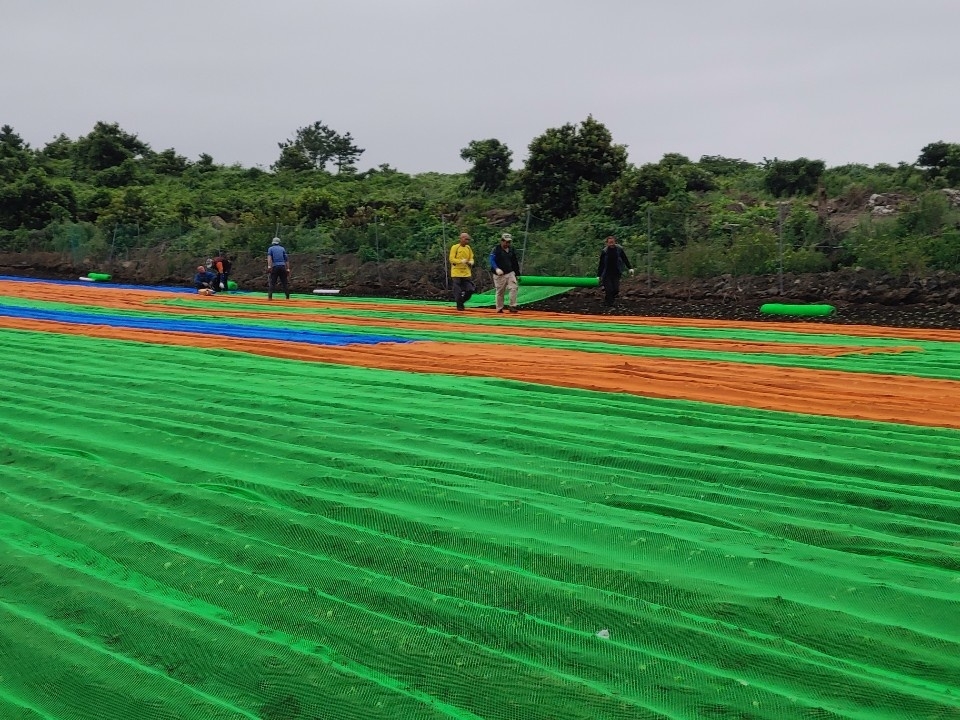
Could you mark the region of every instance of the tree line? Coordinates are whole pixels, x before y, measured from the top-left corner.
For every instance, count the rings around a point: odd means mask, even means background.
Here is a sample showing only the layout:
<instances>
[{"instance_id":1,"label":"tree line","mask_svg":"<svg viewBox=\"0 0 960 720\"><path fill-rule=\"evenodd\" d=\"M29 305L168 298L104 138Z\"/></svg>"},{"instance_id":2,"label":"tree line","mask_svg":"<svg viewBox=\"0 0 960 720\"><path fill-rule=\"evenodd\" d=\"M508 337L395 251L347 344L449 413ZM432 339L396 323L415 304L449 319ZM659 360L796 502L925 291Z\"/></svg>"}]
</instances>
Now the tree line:
<instances>
[{"instance_id":1,"label":"tree line","mask_svg":"<svg viewBox=\"0 0 960 720\"><path fill-rule=\"evenodd\" d=\"M646 257L657 273L697 275L770 271L776 263L802 272L855 264L895 271L960 270L960 220L948 189L960 184L960 144L937 141L922 147L914 163L830 166L821 160L804 158L755 161L708 155L694 161L680 153L667 153L657 162L634 165L603 123L591 117L549 129L531 140L523 167L512 170L512 151L496 138L473 140L459 153L467 166L464 173L408 175L386 165L360 173L355 166L363 152L349 132L339 132L318 121L300 128L278 145L278 157L269 169L218 164L206 153L191 161L172 148L159 151L115 123L98 122L88 134L74 140L62 134L35 150L9 125L0 126L0 248L112 250L162 246L200 252L212 246L239 251L260 249L268 228L284 228L290 249L331 254L358 252L365 258L431 258L449 226L492 235L503 229L529 232L536 241L536 265L548 272L577 270L577 258L592 255L598 238L613 233ZM891 218L867 214L851 227L831 223L831 212L862 206L870 196L885 193L900 197Z\"/></svg>"}]
</instances>

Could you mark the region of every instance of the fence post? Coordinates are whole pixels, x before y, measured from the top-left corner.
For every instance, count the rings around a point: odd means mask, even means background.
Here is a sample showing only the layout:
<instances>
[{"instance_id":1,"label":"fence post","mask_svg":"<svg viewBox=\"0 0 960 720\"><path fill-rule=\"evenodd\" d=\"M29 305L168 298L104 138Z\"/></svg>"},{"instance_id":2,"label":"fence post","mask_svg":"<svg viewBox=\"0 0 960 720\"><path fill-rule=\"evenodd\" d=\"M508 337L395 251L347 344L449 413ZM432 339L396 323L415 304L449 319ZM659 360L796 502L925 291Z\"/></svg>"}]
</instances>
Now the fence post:
<instances>
[{"instance_id":1,"label":"fence post","mask_svg":"<svg viewBox=\"0 0 960 720\"><path fill-rule=\"evenodd\" d=\"M778 277L779 295L782 297L784 293L783 280L783 255L784 251L783 238L784 210L785 208L783 201L778 204Z\"/></svg>"},{"instance_id":2,"label":"fence post","mask_svg":"<svg viewBox=\"0 0 960 720\"><path fill-rule=\"evenodd\" d=\"M443 265L444 283L445 288L448 292L450 289L450 285L449 272L447 262L447 253L448 253L446 236L445 231L445 215L441 213L440 217L442 226L442 244L441 253Z\"/></svg>"},{"instance_id":3,"label":"fence post","mask_svg":"<svg viewBox=\"0 0 960 720\"><path fill-rule=\"evenodd\" d=\"M115 228L113 234L108 262L111 263L113 262L115 245L118 231L118 225L115 224Z\"/></svg>"},{"instance_id":4,"label":"fence post","mask_svg":"<svg viewBox=\"0 0 960 720\"><path fill-rule=\"evenodd\" d=\"M380 258L379 229L378 213L375 210L374 214L375 236L376 258L378 278L378 283L382 288L382 280Z\"/></svg>"},{"instance_id":5,"label":"fence post","mask_svg":"<svg viewBox=\"0 0 960 720\"><path fill-rule=\"evenodd\" d=\"M652 207L648 204L646 209L647 231L647 285L649 291L652 287Z\"/></svg>"},{"instance_id":6,"label":"fence post","mask_svg":"<svg viewBox=\"0 0 960 720\"><path fill-rule=\"evenodd\" d=\"M526 211L526 219L524 235L524 239L519 266L520 268L520 274L523 275L523 267L526 255L528 234L529 234L530 214L530 206L527 204Z\"/></svg>"}]
</instances>

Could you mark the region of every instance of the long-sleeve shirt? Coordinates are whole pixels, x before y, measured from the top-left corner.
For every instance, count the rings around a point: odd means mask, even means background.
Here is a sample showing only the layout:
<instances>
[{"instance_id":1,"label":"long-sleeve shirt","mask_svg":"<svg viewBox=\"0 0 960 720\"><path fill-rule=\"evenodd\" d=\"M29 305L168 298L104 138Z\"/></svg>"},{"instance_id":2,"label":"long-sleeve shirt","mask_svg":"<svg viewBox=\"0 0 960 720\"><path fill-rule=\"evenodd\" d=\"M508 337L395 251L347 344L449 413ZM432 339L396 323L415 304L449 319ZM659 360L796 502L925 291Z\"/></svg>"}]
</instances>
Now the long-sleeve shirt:
<instances>
[{"instance_id":1,"label":"long-sleeve shirt","mask_svg":"<svg viewBox=\"0 0 960 720\"><path fill-rule=\"evenodd\" d=\"M622 247L617 244L609 248L605 247L601 252L597 272L597 277L604 277L608 274L616 273L618 278L624 271L632 267Z\"/></svg>"},{"instance_id":2,"label":"long-sleeve shirt","mask_svg":"<svg viewBox=\"0 0 960 720\"><path fill-rule=\"evenodd\" d=\"M516 253L512 249L506 250L498 243L491 252L489 259L491 272L499 268L506 274L512 272L520 276L520 268Z\"/></svg>"},{"instance_id":3,"label":"long-sleeve shirt","mask_svg":"<svg viewBox=\"0 0 960 720\"><path fill-rule=\"evenodd\" d=\"M451 268L450 273L452 277L470 277L472 274L472 267L474 263L474 255L470 245L462 245L458 242L451 247L449 255L449 260Z\"/></svg>"},{"instance_id":4,"label":"long-sleeve shirt","mask_svg":"<svg viewBox=\"0 0 960 720\"><path fill-rule=\"evenodd\" d=\"M196 272L194 279L194 284L195 288L210 287L216 279L216 274L208 271Z\"/></svg>"}]
</instances>

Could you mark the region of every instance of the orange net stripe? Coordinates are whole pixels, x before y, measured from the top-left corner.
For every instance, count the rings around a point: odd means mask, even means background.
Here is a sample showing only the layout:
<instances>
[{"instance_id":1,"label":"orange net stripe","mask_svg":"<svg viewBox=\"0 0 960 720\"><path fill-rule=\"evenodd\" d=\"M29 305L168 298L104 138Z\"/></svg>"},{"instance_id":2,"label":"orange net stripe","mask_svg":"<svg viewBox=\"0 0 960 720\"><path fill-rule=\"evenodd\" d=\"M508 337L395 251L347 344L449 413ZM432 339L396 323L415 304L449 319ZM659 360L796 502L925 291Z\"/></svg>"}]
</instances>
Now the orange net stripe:
<instances>
[{"instance_id":1,"label":"orange net stripe","mask_svg":"<svg viewBox=\"0 0 960 720\"><path fill-rule=\"evenodd\" d=\"M555 386L624 393L657 398L678 399L789 412L960 429L960 383L947 380L721 362L650 358L546 348L530 348L492 343L481 346L449 342L382 343L377 345L325 346L294 342L213 337L203 335L0 317L0 327L141 342L231 350L280 358L412 372L512 379Z\"/></svg>"}]
</instances>

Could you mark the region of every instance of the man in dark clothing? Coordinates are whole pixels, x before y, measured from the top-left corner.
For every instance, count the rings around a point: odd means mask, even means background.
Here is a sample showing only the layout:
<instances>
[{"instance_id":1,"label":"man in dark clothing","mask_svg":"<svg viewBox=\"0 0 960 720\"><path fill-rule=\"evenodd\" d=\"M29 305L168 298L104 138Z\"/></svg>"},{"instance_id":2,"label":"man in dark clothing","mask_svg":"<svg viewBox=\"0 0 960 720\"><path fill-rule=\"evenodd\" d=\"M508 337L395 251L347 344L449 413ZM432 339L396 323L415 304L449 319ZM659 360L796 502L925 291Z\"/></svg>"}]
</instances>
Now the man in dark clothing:
<instances>
[{"instance_id":1,"label":"man in dark clothing","mask_svg":"<svg viewBox=\"0 0 960 720\"><path fill-rule=\"evenodd\" d=\"M212 259L211 271L217 275L217 286L219 290L228 291L229 276L231 268L231 263L228 259L225 253L221 253Z\"/></svg>"},{"instance_id":2,"label":"man in dark clothing","mask_svg":"<svg viewBox=\"0 0 960 720\"><path fill-rule=\"evenodd\" d=\"M622 247L617 244L615 237L611 236L605 239L605 246L601 252L597 272L598 280L605 292L604 305L610 307L614 305L619 292L621 275L627 270L632 275L634 271Z\"/></svg>"},{"instance_id":3,"label":"man in dark clothing","mask_svg":"<svg viewBox=\"0 0 960 720\"><path fill-rule=\"evenodd\" d=\"M273 291L278 281L282 285L286 299L290 298L288 277L290 272L290 267L287 252L283 247L279 238L275 237L272 242L267 254L268 268L268 299L272 300Z\"/></svg>"},{"instance_id":4,"label":"man in dark clothing","mask_svg":"<svg viewBox=\"0 0 960 720\"><path fill-rule=\"evenodd\" d=\"M517 304L518 282L520 275L520 265L516 253L512 248L512 236L506 232L501 234L500 242L492 250L489 257L489 262L494 281L496 310L499 314L504 312L504 296L509 292L509 312L516 313L519 309Z\"/></svg>"}]
</instances>

